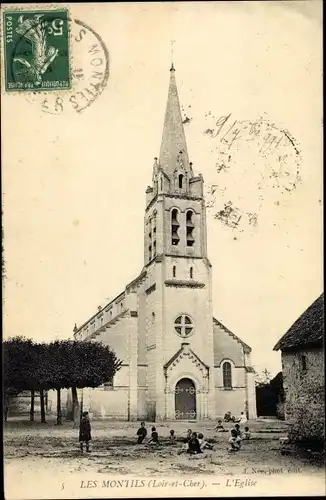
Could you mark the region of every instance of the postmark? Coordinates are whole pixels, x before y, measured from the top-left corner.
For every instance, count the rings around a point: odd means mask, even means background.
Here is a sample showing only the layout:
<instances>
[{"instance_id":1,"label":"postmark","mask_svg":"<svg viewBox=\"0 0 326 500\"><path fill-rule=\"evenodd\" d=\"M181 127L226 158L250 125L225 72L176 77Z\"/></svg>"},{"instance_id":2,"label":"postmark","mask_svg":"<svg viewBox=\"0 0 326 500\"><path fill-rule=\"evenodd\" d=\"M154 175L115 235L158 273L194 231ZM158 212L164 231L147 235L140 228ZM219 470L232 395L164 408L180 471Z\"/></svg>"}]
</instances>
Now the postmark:
<instances>
[{"instance_id":1,"label":"postmark","mask_svg":"<svg viewBox=\"0 0 326 500\"><path fill-rule=\"evenodd\" d=\"M299 145L289 131L264 118L260 118L256 120L238 120L231 114L217 118L208 113L204 117L212 124L203 131L205 137L209 140L210 154L215 163L211 171L207 193L207 206L213 217L232 229L243 231L245 226L258 227L260 214L265 204L271 202L278 206L297 188L301 181L301 167L302 157Z\"/></svg>"},{"instance_id":2,"label":"postmark","mask_svg":"<svg viewBox=\"0 0 326 500\"><path fill-rule=\"evenodd\" d=\"M35 11L27 10L5 11L3 15L4 33L5 88L7 92L19 91L23 92L30 91L48 91L69 89L71 85L70 58L69 53L69 31L68 12L65 8L58 10L41 10Z\"/></svg>"},{"instance_id":3,"label":"postmark","mask_svg":"<svg viewBox=\"0 0 326 500\"><path fill-rule=\"evenodd\" d=\"M14 50L6 54L5 59L14 83L11 89L12 93L23 95L30 104L40 107L41 112L54 115L82 113L102 94L107 85L110 73L109 62L109 52L101 36L91 27L82 21L71 17L68 12L67 23L68 42L66 46L67 50L62 49L63 56L67 55L66 64L69 69L68 85L63 85L61 80L55 79L53 68L56 60L50 63L43 75L44 85L35 85L28 81L21 82L17 76L16 66L12 63L16 55ZM60 36L52 34L53 22L56 29L63 29L57 10L44 11L44 18L38 18L38 23L43 19L44 25L50 31L52 36ZM20 10L14 12L5 10L4 17L11 22L14 13L18 23L19 16L26 15ZM45 77L48 73L53 76L50 84L45 82ZM24 43L29 44L30 51L29 58L32 54L32 42L24 39ZM34 11L25 11L33 17L41 14ZM14 27L8 24L8 29L4 33L12 33ZM8 63L8 54L11 55L11 64ZM54 46L50 39L48 45ZM24 22L25 16L19 20ZM49 17L48 12L53 16ZM23 43L19 39L19 44ZM24 54L26 60L27 54Z\"/></svg>"},{"instance_id":4,"label":"postmark","mask_svg":"<svg viewBox=\"0 0 326 500\"><path fill-rule=\"evenodd\" d=\"M70 26L71 69L71 89L65 92L57 91L43 95L37 92L31 93L25 97L31 104L39 106L41 111L48 114L57 115L83 112L101 95L107 84L110 72L109 63L109 53L107 48L99 34L84 22L77 19L70 19Z\"/></svg>"}]
</instances>

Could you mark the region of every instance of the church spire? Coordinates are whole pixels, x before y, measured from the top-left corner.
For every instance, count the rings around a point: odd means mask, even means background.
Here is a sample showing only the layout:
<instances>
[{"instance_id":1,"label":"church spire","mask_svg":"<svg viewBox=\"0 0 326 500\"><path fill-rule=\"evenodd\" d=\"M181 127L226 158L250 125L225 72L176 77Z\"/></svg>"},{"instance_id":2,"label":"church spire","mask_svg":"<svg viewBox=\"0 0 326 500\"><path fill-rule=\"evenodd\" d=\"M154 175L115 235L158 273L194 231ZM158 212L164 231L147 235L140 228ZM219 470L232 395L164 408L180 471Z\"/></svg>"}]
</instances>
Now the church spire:
<instances>
[{"instance_id":1,"label":"church spire","mask_svg":"<svg viewBox=\"0 0 326 500\"><path fill-rule=\"evenodd\" d=\"M189 165L189 160L181 112L175 76L175 68L172 60L170 71L170 79L163 131L159 160L159 165L170 178L179 164L182 164L185 171L192 173L191 165Z\"/></svg>"}]
</instances>

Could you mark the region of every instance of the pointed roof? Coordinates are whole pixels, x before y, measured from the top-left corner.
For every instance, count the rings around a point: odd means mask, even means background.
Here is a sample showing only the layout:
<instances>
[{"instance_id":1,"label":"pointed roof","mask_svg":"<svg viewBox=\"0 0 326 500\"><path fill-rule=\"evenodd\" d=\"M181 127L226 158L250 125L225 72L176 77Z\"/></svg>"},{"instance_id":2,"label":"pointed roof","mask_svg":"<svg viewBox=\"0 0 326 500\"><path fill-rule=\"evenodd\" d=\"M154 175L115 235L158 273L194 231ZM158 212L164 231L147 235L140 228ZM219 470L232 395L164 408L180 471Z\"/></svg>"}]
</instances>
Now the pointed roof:
<instances>
[{"instance_id":1,"label":"pointed roof","mask_svg":"<svg viewBox=\"0 0 326 500\"><path fill-rule=\"evenodd\" d=\"M322 345L324 337L324 294L321 294L295 322L285 334L277 343L274 348L275 351L279 350L301 348L304 346L313 345Z\"/></svg>"},{"instance_id":2,"label":"pointed roof","mask_svg":"<svg viewBox=\"0 0 326 500\"><path fill-rule=\"evenodd\" d=\"M209 372L209 368L194 352L190 347L190 344L187 342L182 342L181 347L163 367L165 373L167 369L172 366L173 367L180 357L186 356L201 370L208 373Z\"/></svg>"},{"instance_id":3,"label":"pointed roof","mask_svg":"<svg viewBox=\"0 0 326 500\"><path fill-rule=\"evenodd\" d=\"M159 164L168 176L171 177L178 163L182 164L186 171L190 171L192 175L192 169L189 163L188 153L187 148L179 100L175 76L175 69L172 63L170 71L170 79L163 131L159 160Z\"/></svg>"}]
</instances>

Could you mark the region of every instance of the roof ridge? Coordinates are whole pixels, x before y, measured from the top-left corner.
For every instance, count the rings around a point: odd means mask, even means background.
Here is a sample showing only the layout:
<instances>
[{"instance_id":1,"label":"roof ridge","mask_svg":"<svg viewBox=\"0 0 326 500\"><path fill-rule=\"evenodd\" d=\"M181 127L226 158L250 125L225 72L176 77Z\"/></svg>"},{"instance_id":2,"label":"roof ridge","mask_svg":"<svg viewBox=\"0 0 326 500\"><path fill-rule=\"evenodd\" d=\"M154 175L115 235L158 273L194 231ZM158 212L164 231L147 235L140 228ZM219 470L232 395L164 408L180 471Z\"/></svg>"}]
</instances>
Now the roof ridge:
<instances>
[{"instance_id":1,"label":"roof ridge","mask_svg":"<svg viewBox=\"0 0 326 500\"><path fill-rule=\"evenodd\" d=\"M251 347L243 341L236 335L230 330L220 321L213 317L213 322L219 326L223 328L222 329L232 337L238 342L241 344L250 352L252 351Z\"/></svg>"},{"instance_id":2,"label":"roof ridge","mask_svg":"<svg viewBox=\"0 0 326 500\"><path fill-rule=\"evenodd\" d=\"M315 344L320 344L324 337L324 324L323 320L324 316L324 291L294 322L286 332L279 340L272 350L276 351L284 349L290 349L299 346Z\"/></svg>"}]
</instances>

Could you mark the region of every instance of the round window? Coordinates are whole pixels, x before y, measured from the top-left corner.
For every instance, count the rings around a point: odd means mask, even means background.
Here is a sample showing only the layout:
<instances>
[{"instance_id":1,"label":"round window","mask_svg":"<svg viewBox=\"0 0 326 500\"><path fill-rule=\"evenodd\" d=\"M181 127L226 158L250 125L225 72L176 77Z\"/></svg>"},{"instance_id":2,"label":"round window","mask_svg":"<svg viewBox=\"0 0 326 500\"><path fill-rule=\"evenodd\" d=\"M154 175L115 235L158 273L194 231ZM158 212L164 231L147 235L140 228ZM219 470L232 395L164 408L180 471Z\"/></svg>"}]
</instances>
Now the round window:
<instances>
[{"instance_id":1,"label":"round window","mask_svg":"<svg viewBox=\"0 0 326 500\"><path fill-rule=\"evenodd\" d=\"M174 323L174 327L177 334L181 337L186 338L192 335L193 333L194 328L194 324L192 320L188 315L183 314L179 316L178 316L175 321Z\"/></svg>"}]
</instances>

